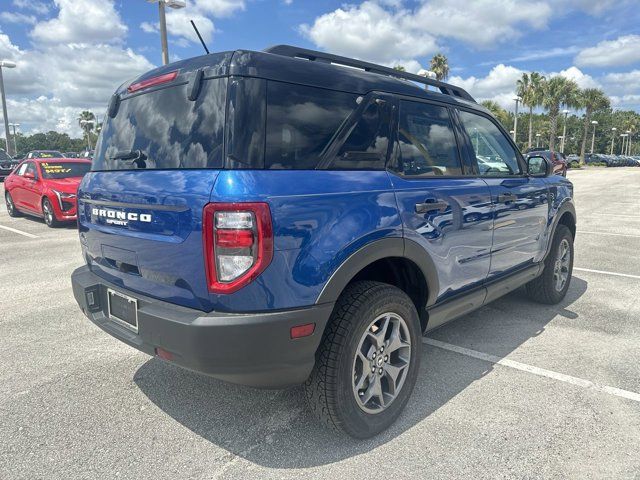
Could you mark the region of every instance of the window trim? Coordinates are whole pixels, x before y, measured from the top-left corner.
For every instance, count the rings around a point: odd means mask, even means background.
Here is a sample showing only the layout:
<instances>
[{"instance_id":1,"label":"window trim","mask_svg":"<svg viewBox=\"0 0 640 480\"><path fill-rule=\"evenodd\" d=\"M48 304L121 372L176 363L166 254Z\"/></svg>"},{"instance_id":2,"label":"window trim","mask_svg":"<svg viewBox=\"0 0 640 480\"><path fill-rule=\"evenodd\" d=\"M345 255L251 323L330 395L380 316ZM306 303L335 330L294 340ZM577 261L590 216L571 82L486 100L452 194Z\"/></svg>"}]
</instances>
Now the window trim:
<instances>
[{"instance_id":1,"label":"window trim","mask_svg":"<svg viewBox=\"0 0 640 480\"><path fill-rule=\"evenodd\" d=\"M461 136L458 131L458 127L454 114L452 105L448 103L435 101L430 99L425 99L403 95L390 94L395 98L395 113L392 128L392 149L389 160L387 164L387 171L403 179L415 181L423 180L462 179L467 179L473 176L473 172L467 172L469 166L464 161ZM398 162L399 156L399 141L400 103L402 101L424 104L445 108L448 113L456 143L456 147L458 154L458 160L462 175L420 176L405 175L399 168Z\"/></svg>"},{"instance_id":2,"label":"window trim","mask_svg":"<svg viewBox=\"0 0 640 480\"><path fill-rule=\"evenodd\" d=\"M500 123L492 116L485 112L466 107L455 106L457 116L460 122L460 127L464 135L466 146L469 153L473 152L471 159L472 164L476 172L476 177L483 179L502 179L525 178L529 178L526 168L526 163L519 149L511 137ZM471 140L469 135L461 119L458 115L459 111L464 111L487 119L496 126L501 133L505 136L516 153L516 160L521 168L521 173L516 175L498 175L484 176L480 174L479 168Z\"/></svg>"}]
</instances>

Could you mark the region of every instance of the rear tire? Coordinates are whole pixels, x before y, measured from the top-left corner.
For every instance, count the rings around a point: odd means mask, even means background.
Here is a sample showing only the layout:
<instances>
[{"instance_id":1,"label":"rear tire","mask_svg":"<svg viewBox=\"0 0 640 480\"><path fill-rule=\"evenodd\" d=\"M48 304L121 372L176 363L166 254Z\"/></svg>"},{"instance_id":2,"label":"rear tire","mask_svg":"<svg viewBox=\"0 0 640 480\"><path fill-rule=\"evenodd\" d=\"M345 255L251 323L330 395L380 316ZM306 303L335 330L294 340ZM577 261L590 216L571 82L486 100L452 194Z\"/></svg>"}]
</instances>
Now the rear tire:
<instances>
[{"instance_id":1,"label":"rear tire","mask_svg":"<svg viewBox=\"0 0 640 480\"><path fill-rule=\"evenodd\" d=\"M369 438L381 432L394 423L406 405L416 382L421 350L421 331L419 319L413 302L402 290L387 284L369 281L362 281L348 285L336 304L317 353L315 366L304 387L308 405L320 422L334 430L344 432L356 438Z\"/></svg>"},{"instance_id":2,"label":"rear tire","mask_svg":"<svg viewBox=\"0 0 640 480\"><path fill-rule=\"evenodd\" d=\"M557 304L564 298L570 285L572 274L574 253L573 236L568 227L560 223L556 228L555 234L552 243L551 249L544 263L544 269L541 275L525 285L525 290L529 297L538 302L548 304Z\"/></svg>"},{"instance_id":3,"label":"rear tire","mask_svg":"<svg viewBox=\"0 0 640 480\"><path fill-rule=\"evenodd\" d=\"M19 217L22 215L20 213L17 209L9 192L5 192L5 200L6 206L9 216L14 218Z\"/></svg>"},{"instance_id":4,"label":"rear tire","mask_svg":"<svg viewBox=\"0 0 640 480\"><path fill-rule=\"evenodd\" d=\"M51 228L55 228L60 226L61 222L58 221L55 216L55 212L51 203L49 199L45 197L42 202L43 214L44 220L47 226Z\"/></svg>"}]
</instances>

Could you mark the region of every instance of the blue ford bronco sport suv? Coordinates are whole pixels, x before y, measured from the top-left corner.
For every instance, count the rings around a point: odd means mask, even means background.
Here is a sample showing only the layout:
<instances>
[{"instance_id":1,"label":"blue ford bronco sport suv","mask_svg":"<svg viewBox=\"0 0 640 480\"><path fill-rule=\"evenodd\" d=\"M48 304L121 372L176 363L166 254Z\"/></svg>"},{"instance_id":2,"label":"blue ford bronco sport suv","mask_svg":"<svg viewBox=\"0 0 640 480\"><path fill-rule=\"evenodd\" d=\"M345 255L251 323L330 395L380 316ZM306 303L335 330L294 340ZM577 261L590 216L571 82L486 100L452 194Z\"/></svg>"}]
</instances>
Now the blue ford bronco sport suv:
<instances>
[{"instance_id":1,"label":"blue ford bronco sport suv","mask_svg":"<svg viewBox=\"0 0 640 480\"><path fill-rule=\"evenodd\" d=\"M277 46L262 52L240 51L211 54L163 66L121 86L111 99L90 172L84 178L78 194L79 235L85 264L72 275L74 296L87 317L106 332L137 349L183 367L234 383L273 389L303 383L310 408L327 425L361 439L377 434L395 421L407 403L417 378L423 334L522 286L537 301L556 304L565 296L571 279L576 218L572 185L542 157L532 155L527 162L499 123L465 91L453 85L348 58L287 46Z\"/></svg>"}]
</instances>

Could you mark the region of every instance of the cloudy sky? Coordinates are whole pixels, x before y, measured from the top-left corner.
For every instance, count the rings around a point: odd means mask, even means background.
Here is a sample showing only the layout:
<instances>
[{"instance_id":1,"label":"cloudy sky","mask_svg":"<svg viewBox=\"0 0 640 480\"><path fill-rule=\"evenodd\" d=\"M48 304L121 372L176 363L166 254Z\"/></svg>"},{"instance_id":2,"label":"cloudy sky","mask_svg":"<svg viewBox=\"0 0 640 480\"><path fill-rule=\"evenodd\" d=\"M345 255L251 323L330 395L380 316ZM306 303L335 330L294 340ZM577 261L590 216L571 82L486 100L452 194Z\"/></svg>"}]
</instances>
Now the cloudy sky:
<instances>
[{"instance_id":1,"label":"cloudy sky","mask_svg":"<svg viewBox=\"0 0 640 480\"><path fill-rule=\"evenodd\" d=\"M172 59L181 59L204 53L188 22L194 19L212 52L240 48L259 50L274 44L287 43L329 51L389 65L401 64L413 72L426 65L436 51L447 55L451 69L450 81L466 87L478 100L493 99L511 109L515 82L522 72L536 70L548 75L558 74L573 78L583 87L600 86L610 95L616 108L640 110L640 11L635 0L375 0L348 2L307 0L187 0L187 8L168 12L169 44ZM76 118L80 110L89 109L101 116L110 95L120 83L161 63L157 22L157 7L142 0L0 0L0 59L14 60L19 67L4 71L10 121L20 123L24 132L56 130L80 136Z\"/></svg>"}]
</instances>

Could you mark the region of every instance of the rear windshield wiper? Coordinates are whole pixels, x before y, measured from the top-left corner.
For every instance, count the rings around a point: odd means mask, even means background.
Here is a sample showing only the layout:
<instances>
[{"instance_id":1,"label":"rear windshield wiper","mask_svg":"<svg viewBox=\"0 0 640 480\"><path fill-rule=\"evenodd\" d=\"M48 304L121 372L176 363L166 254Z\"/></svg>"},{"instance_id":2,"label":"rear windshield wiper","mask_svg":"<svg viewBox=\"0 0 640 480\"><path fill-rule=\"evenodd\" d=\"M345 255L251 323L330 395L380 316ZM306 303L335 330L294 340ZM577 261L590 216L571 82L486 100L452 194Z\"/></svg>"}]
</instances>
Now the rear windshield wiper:
<instances>
[{"instance_id":1,"label":"rear windshield wiper","mask_svg":"<svg viewBox=\"0 0 640 480\"><path fill-rule=\"evenodd\" d=\"M109 159L116 160L130 161L135 164L137 168L143 169L147 167L146 163L147 157L145 153L140 150L132 150L128 151L119 151L112 155Z\"/></svg>"}]
</instances>

